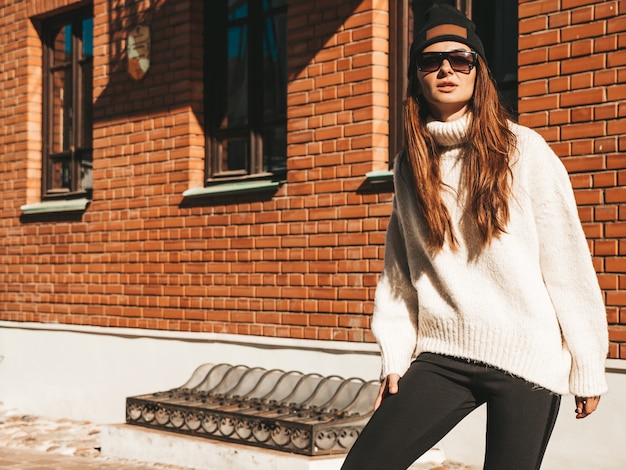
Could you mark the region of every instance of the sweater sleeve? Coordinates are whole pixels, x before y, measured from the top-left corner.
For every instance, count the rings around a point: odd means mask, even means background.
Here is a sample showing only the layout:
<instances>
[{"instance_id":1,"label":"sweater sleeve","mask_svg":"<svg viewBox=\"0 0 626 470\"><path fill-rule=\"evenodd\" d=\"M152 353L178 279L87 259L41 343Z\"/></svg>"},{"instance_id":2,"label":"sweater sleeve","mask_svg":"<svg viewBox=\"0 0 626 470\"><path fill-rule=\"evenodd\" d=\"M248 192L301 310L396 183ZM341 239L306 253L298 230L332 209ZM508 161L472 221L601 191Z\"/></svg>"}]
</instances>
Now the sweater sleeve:
<instances>
[{"instance_id":1,"label":"sweater sleeve","mask_svg":"<svg viewBox=\"0 0 626 470\"><path fill-rule=\"evenodd\" d=\"M417 338L417 293L411 282L404 239L395 198L386 236L383 273L376 287L372 327L372 331L381 349L382 361L381 379L392 373L403 375L409 367L415 350Z\"/></svg>"},{"instance_id":2,"label":"sweater sleeve","mask_svg":"<svg viewBox=\"0 0 626 470\"><path fill-rule=\"evenodd\" d=\"M608 333L605 307L585 236L578 216L577 207L568 173L558 157L538 134L533 133L530 137L531 143L526 149L530 154L531 166L529 174L530 192L539 240L540 260L544 282L556 311L564 342L572 357L570 377L570 393L581 397L597 396L606 392L605 363L608 350Z\"/></svg>"}]
</instances>

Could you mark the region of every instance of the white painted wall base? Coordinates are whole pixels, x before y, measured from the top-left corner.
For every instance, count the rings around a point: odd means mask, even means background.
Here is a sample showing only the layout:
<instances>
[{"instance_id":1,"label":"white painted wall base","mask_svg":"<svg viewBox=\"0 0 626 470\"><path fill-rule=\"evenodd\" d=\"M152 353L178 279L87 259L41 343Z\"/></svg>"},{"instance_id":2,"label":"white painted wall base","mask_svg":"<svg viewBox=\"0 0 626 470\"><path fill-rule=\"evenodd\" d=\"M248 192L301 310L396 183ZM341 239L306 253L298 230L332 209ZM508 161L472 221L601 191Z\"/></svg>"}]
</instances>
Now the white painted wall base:
<instances>
[{"instance_id":1,"label":"white painted wall base","mask_svg":"<svg viewBox=\"0 0 626 470\"><path fill-rule=\"evenodd\" d=\"M107 425L102 428L102 447L101 452L103 456L136 460L146 462L155 462L189 467L198 470L339 470L344 460L345 455L310 457L244 445L227 443L196 437L160 431L125 424L123 425ZM445 457L440 449L434 448L418 460L417 466L424 464L437 465L444 461Z\"/></svg>"},{"instance_id":2,"label":"white painted wall base","mask_svg":"<svg viewBox=\"0 0 626 470\"><path fill-rule=\"evenodd\" d=\"M341 376L345 378L356 377L371 380L379 376L380 359L376 345L339 342L294 340L226 335L153 331L141 330L0 322L0 401L24 413L116 424L125 422L125 397L170 389L184 384L198 365L206 363L227 363ZM575 420L573 397L563 397L560 415L541 470L583 469L604 470L622 470L626 468L626 421L623 417L626 409L626 360L607 360L607 369L610 391L602 400L598 412L583 420ZM482 466L484 444L485 414L481 408L468 417L440 443L447 459Z\"/></svg>"},{"instance_id":3,"label":"white painted wall base","mask_svg":"<svg viewBox=\"0 0 626 470\"><path fill-rule=\"evenodd\" d=\"M126 425L109 425L102 428L102 456L114 457L182 466L200 470L258 470L338 470L343 462L344 456L317 457L313 458L305 456L242 445L230 444L196 437L179 435Z\"/></svg>"}]
</instances>

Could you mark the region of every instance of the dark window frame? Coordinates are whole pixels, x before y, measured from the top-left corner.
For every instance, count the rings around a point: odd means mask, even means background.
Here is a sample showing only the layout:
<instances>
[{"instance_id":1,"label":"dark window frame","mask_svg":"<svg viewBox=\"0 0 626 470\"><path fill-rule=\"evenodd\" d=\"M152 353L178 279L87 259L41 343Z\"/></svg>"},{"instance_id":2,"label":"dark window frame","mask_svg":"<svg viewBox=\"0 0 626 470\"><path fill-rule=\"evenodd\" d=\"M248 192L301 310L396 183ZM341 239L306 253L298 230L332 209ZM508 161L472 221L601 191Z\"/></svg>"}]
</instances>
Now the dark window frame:
<instances>
[{"instance_id":1,"label":"dark window frame","mask_svg":"<svg viewBox=\"0 0 626 470\"><path fill-rule=\"evenodd\" d=\"M398 0L390 2L390 37L389 60L389 114L390 118L389 129L389 167L393 164L394 158L404 147L404 129L403 125L404 101L408 85L408 66L409 52L412 40L413 32L412 10L409 6L409 0Z\"/></svg>"},{"instance_id":2,"label":"dark window frame","mask_svg":"<svg viewBox=\"0 0 626 470\"><path fill-rule=\"evenodd\" d=\"M264 154L264 130L267 125L281 126L286 137L286 108L283 118L270 123L264 120L263 111L264 90L263 77L264 64L263 59L264 49L263 34L264 22L273 15L287 14L287 4L263 10L264 1L254 0L247 2L248 10L246 17L229 20L227 0L215 1L205 4L205 26L204 41L205 58L205 116L206 122L205 185L260 179L284 180L286 176L286 160L287 156L286 141L282 155L282 168L266 171L267 158ZM247 124L236 127L224 127L222 122L227 108L228 91L227 74L223 72L228 60L228 50L227 29L231 25L247 25L247 65L250 76L247 86L248 105ZM222 142L230 138L246 140L248 150L246 155L244 168L229 170L222 169ZM285 103L287 95L287 78L285 69L284 90ZM283 44L284 51L286 55L286 44Z\"/></svg>"},{"instance_id":3,"label":"dark window frame","mask_svg":"<svg viewBox=\"0 0 626 470\"><path fill-rule=\"evenodd\" d=\"M82 187L81 173L84 169L83 165L91 165L93 153L92 129L93 125L93 54L89 56L83 55L83 22L93 18L93 9L90 5L54 16L42 22L43 51L42 136L42 200L69 199L85 197L91 198L92 187ZM55 125L54 73L62 69L68 70L69 87L63 87L64 92L63 111L63 148L59 151L54 150ZM60 64L55 62L55 42L59 33L67 25L71 25L71 55L68 61ZM54 187L53 171L57 162L66 163L69 176L67 184L60 187Z\"/></svg>"}]
</instances>

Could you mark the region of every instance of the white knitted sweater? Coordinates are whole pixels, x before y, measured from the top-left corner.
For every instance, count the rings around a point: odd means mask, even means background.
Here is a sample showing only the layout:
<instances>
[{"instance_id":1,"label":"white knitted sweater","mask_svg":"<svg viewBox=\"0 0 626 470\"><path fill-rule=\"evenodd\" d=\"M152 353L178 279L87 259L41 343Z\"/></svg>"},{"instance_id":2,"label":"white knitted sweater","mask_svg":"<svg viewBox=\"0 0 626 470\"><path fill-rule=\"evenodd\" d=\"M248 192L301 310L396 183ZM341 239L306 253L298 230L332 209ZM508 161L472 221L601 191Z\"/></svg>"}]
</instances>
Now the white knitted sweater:
<instances>
[{"instance_id":1,"label":"white knitted sweater","mask_svg":"<svg viewBox=\"0 0 626 470\"><path fill-rule=\"evenodd\" d=\"M398 157L395 166L395 199L386 237L384 270L377 286L372 329L382 351L382 374L404 374L413 358L421 352L432 352L486 363L559 394L571 393L580 396L596 396L606 392L605 368L608 340L605 308L577 210L569 177L561 162L539 134L511 122L511 127L517 138L517 150L512 167L513 176L510 218L506 231L482 251L471 223L464 223L463 196L456 198L463 162L460 145L464 141L470 117L446 123L433 121L428 124L429 130L444 149L440 157L442 178L447 187L443 193L459 244L457 252L446 246L435 256L428 255L423 238L424 221L418 213L410 167L403 154Z\"/></svg>"}]
</instances>

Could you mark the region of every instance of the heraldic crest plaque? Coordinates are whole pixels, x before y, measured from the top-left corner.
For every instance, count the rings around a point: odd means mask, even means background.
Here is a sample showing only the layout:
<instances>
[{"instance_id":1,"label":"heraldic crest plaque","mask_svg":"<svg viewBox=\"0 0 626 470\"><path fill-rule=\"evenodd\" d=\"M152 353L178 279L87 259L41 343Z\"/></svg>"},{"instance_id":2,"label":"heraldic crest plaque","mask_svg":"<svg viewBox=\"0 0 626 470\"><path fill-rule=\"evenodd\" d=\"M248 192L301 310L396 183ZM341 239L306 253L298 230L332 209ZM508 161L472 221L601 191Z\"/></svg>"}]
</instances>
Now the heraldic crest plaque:
<instances>
[{"instance_id":1,"label":"heraldic crest plaque","mask_svg":"<svg viewBox=\"0 0 626 470\"><path fill-rule=\"evenodd\" d=\"M135 80L141 80L147 72L150 66L150 28L146 25L138 25L133 27L128 31L127 44L127 69L130 76Z\"/></svg>"}]
</instances>

